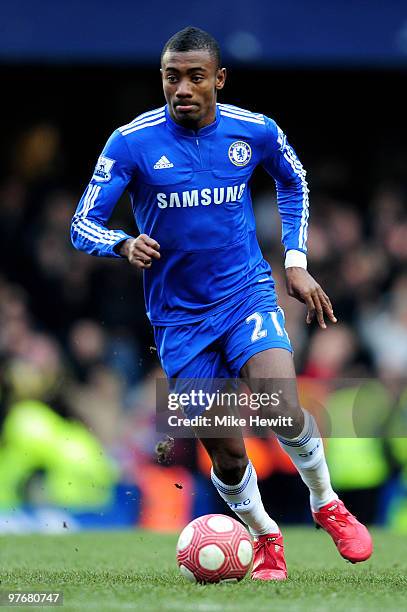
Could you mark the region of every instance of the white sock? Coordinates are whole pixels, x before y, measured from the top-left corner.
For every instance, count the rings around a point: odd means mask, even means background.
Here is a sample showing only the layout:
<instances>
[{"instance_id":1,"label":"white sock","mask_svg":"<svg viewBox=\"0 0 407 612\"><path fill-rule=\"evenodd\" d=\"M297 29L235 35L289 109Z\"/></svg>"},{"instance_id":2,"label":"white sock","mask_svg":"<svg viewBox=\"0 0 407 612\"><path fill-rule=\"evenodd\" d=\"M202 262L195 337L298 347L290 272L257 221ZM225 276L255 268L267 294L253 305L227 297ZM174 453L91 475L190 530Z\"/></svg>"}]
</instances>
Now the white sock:
<instances>
[{"instance_id":1,"label":"white sock","mask_svg":"<svg viewBox=\"0 0 407 612\"><path fill-rule=\"evenodd\" d=\"M277 524L267 513L264 508L257 482L257 474L250 460L244 474L243 478L240 483L233 485L224 484L215 474L212 467L211 478L213 483L220 495L228 505L249 528L251 534L254 536L279 533L279 528Z\"/></svg>"},{"instance_id":2,"label":"white sock","mask_svg":"<svg viewBox=\"0 0 407 612\"><path fill-rule=\"evenodd\" d=\"M304 428L300 435L292 439L278 436L279 443L291 458L304 482L309 487L311 509L315 511L338 497L332 489L329 472L324 453L323 443L315 419L304 409Z\"/></svg>"}]
</instances>

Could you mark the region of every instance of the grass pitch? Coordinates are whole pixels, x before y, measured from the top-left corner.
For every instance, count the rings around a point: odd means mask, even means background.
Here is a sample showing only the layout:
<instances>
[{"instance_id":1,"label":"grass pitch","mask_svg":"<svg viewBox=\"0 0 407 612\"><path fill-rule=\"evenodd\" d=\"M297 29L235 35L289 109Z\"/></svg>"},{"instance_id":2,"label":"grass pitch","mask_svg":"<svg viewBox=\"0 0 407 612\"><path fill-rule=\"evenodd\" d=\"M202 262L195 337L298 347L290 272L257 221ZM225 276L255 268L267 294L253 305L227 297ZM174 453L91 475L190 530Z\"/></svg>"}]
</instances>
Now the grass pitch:
<instances>
[{"instance_id":1,"label":"grass pitch","mask_svg":"<svg viewBox=\"0 0 407 612\"><path fill-rule=\"evenodd\" d=\"M109 612L124 610L195 612L210 612L311 611L398 611L407 608L407 537L396 536L380 530L374 530L375 551L371 560L357 565L348 564L340 558L330 538L326 533L309 528L285 528L284 532L290 579L283 583L264 583L252 582L247 578L239 584L207 585L203 586L190 584L181 577L175 563L175 536L154 534L137 530L125 532L99 532L70 534L58 536L1 536L0 541L0 554L1 590L63 590L65 606L51 609L64 611L90 609Z\"/></svg>"}]
</instances>

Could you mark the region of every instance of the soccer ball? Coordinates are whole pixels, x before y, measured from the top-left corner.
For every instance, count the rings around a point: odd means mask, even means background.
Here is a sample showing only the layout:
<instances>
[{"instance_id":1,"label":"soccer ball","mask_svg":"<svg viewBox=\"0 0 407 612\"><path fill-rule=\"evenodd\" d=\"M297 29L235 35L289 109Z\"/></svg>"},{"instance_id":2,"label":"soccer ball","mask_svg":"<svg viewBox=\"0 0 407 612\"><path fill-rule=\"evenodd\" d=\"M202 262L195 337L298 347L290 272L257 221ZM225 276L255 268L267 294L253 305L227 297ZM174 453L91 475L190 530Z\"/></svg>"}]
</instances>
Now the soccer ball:
<instances>
[{"instance_id":1,"label":"soccer ball","mask_svg":"<svg viewBox=\"0 0 407 612\"><path fill-rule=\"evenodd\" d=\"M184 528L179 537L177 545L177 561L182 575L192 582L207 583L215 583L227 581L239 581L243 579L251 565L253 553L252 541L248 532L238 520L219 514L208 514L195 519Z\"/></svg>"}]
</instances>

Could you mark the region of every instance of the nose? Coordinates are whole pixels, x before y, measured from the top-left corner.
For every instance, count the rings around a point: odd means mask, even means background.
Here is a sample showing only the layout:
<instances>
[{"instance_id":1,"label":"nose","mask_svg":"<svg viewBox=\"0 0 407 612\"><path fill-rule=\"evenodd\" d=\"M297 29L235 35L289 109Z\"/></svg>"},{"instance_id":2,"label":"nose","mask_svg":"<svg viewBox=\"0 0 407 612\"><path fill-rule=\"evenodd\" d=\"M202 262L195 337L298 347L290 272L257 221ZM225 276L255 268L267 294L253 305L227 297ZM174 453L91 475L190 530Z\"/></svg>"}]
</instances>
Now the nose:
<instances>
[{"instance_id":1,"label":"nose","mask_svg":"<svg viewBox=\"0 0 407 612\"><path fill-rule=\"evenodd\" d=\"M188 82L184 80L180 80L176 91L176 96L179 98L188 98L192 97L192 92L191 94L190 86Z\"/></svg>"}]
</instances>

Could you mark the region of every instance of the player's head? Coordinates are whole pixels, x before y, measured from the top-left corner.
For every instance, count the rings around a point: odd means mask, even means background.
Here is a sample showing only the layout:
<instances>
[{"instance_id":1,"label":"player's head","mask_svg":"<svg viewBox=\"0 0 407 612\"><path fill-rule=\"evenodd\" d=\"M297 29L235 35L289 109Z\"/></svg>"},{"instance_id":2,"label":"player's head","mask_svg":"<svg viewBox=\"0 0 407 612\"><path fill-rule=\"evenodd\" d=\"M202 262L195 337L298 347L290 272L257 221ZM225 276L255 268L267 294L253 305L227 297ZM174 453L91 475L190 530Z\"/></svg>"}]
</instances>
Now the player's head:
<instances>
[{"instance_id":1,"label":"player's head","mask_svg":"<svg viewBox=\"0 0 407 612\"><path fill-rule=\"evenodd\" d=\"M200 128L212 122L215 117L217 91L223 88L226 76L226 69L221 67L220 49L216 40L208 33L198 28L192 27L187 27L170 38L164 46L161 57L161 66L164 94L172 117L179 123L188 126Z\"/></svg>"}]
</instances>

